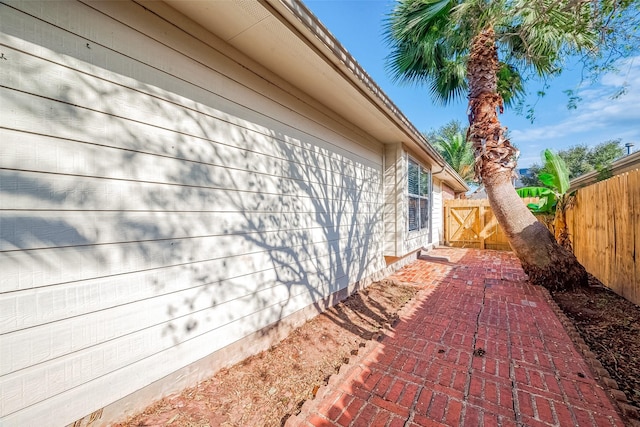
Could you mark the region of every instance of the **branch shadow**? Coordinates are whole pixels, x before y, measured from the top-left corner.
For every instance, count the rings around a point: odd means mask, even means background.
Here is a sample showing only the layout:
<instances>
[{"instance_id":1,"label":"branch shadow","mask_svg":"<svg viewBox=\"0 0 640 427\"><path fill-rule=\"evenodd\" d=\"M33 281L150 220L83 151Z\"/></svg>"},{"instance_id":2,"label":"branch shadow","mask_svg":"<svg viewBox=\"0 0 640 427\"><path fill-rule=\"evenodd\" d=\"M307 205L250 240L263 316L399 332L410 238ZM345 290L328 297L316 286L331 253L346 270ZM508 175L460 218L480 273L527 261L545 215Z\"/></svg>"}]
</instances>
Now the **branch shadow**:
<instances>
[{"instance_id":1,"label":"branch shadow","mask_svg":"<svg viewBox=\"0 0 640 427\"><path fill-rule=\"evenodd\" d=\"M2 346L2 372L9 381L19 381L19 371L26 368L44 373L48 368L64 374L65 365L91 363L92 357L109 350L120 355L93 367L89 376L82 374L51 386L46 395L25 393L23 408L120 370L134 369L141 361L187 348L194 349L184 360L197 360L256 332L276 330L283 319L309 307L318 312L368 282L371 275L383 269L382 243L381 167L339 146L349 140L327 126L312 134L309 119L252 89L238 85L238 92L273 106L260 112L215 93L216 85L180 79L160 69L41 20L37 24L60 37L56 39L23 31L36 17L2 3L4 17L19 24L3 27L4 66L25 78L9 80L2 88L3 103L0 124L5 152L0 165L0 247L3 275L0 281L0 333L6 334L8 346ZM22 356L9 350L30 341L42 343L42 352ZM28 316L16 316L16 307L34 307ZM182 366L164 366L159 378ZM214 69L207 69L208 77L225 80ZM195 61L177 52L169 52L183 61ZM347 327L347 320L336 315L334 321ZM17 403L6 411L23 409Z\"/></svg>"}]
</instances>

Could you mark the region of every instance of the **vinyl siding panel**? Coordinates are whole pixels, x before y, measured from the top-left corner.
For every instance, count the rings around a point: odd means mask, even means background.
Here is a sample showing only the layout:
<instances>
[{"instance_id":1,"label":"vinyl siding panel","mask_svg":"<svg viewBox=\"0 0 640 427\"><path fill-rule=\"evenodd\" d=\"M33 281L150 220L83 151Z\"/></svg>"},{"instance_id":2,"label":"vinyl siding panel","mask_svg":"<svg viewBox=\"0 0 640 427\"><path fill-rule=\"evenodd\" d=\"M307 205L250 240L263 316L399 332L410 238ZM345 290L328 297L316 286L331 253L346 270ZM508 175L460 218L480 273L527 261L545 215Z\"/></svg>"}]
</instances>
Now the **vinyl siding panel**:
<instances>
[{"instance_id":1,"label":"vinyl siding panel","mask_svg":"<svg viewBox=\"0 0 640 427\"><path fill-rule=\"evenodd\" d=\"M5 60L0 68L0 297L0 423L9 426L66 425L211 354L383 270L383 237L382 145L324 109L256 65L253 71L235 60L233 50L213 36L201 41L139 6L128 2L10 2L0 5L0 40Z\"/></svg>"},{"instance_id":2,"label":"vinyl siding panel","mask_svg":"<svg viewBox=\"0 0 640 427\"><path fill-rule=\"evenodd\" d=\"M402 170L402 164L403 160L402 151L402 147L400 143L385 146L384 196L384 251L385 255L397 257L401 255L399 245L402 240L403 233L401 228L405 221L403 218L399 218L400 213L399 210L405 197L403 190L405 186L401 180L399 175Z\"/></svg>"},{"instance_id":3,"label":"vinyl siding panel","mask_svg":"<svg viewBox=\"0 0 640 427\"><path fill-rule=\"evenodd\" d=\"M443 212L444 208L443 203L443 182L435 177L433 179L433 189L432 200L433 204L432 213L432 238L431 243L436 244L440 244L443 240Z\"/></svg>"}]
</instances>

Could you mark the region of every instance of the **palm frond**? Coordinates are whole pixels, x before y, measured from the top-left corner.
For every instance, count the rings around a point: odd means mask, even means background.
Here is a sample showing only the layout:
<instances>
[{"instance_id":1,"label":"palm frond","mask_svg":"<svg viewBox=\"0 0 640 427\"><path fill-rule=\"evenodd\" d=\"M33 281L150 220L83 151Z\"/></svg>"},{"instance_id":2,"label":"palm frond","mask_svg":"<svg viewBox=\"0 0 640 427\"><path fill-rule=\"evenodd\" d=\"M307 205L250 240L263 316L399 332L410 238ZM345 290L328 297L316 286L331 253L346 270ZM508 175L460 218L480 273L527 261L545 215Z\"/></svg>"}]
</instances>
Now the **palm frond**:
<instances>
[{"instance_id":1,"label":"palm frond","mask_svg":"<svg viewBox=\"0 0 640 427\"><path fill-rule=\"evenodd\" d=\"M471 146L468 142L463 134L459 132L449 137L440 136L433 142L435 147L449 165L467 182L472 182L475 174L474 165L474 156Z\"/></svg>"},{"instance_id":2,"label":"palm frond","mask_svg":"<svg viewBox=\"0 0 640 427\"><path fill-rule=\"evenodd\" d=\"M443 104L447 104L465 97L468 91L468 86L466 76L466 58L460 57L450 61L444 61L439 73L433 76L430 88L430 92L435 99Z\"/></svg>"},{"instance_id":3,"label":"palm frond","mask_svg":"<svg viewBox=\"0 0 640 427\"><path fill-rule=\"evenodd\" d=\"M392 50L387 59L387 69L395 80L407 83L426 84L434 98L445 104L462 97L468 89L466 65L472 40L486 28L494 28L501 66L498 72L498 91L507 106L517 105L524 95L524 76L533 73L544 76L557 74L569 52L580 54L597 50L598 36L602 37L602 21L615 12L615 8L606 6L619 0L580 1L568 0L398 0L385 23L386 40ZM636 0L621 0L628 3Z\"/></svg>"},{"instance_id":4,"label":"palm frond","mask_svg":"<svg viewBox=\"0 0 640 427\"><path fill-rule=\"evenodd\" d=\"M393 80L408 83L425 83L429 86L431 94L436 100L444 104L463 97L467 91L466 80L466 65L465 54L469 44L458 40L453 29L457 23L451 21L451 9L455 7L457 1L449 0L403 0L398 3L386 21L386 39L391 48L391 53L388 57L386 66Z\"/></svg>"},{"instance_id":5,"label":"palm frond","mask_svg":"<svg viewBox=\"0 0 640 427\"><path fill-rule=\"evenodd\" d=\"M589 9L589 2L571 2L552 0L517 0L512 2L510 15L506 15L502 25L499 29L499 42L505 57L519 61L521 65L531 69L541 76L554 74L562 63L567 51L578 52L593 49L597 42L597 34L586 24L592 21Z\"/></svg>"},{"instance_id":6,"label":"palm frond","mask_svg":"<svg viewBox=\"0 0 640 427\"><path fill-rule=\"evenodd\" d=\"M497 77L498 79L498 84L497 89L503 100L505 105L510 107L515 105L525 98L526 92L524 88L523 79L519 72L514 66L501 62Z\"/></svg>"}]
</instances>

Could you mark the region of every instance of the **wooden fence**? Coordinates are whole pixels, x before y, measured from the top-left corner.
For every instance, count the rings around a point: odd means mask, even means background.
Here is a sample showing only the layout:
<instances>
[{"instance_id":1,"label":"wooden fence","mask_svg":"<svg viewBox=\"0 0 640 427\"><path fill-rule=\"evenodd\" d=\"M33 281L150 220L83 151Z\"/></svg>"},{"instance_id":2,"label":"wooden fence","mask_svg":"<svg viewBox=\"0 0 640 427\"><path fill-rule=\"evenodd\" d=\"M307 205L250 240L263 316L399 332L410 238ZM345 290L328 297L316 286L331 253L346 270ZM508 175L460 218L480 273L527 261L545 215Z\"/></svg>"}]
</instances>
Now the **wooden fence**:
<instances>
[{"instance_id":1,"label":"wooden fence","mask_svg":"<svg viewBox=\"0 0 640 427\"><path fill-rule=\"evenodd\" d=\"M568 214L568 223L576 256L586 269L614 291L636 304L640 304L640 265L637 261L640 256L640 170L634 170L580 189L577 193L575 206Z\"/></svg>"},{"instance_id":2,"label":"wooden fence","mask_svg":"<svg viewBox=\"0 0 640 427\"><path fill-rule=\"evenodd\" d=\"M511 250L507 238L493 214L488 200L457 199L453 200L445 200L444 207L444 229L445 243L450 246L457 247L504 250ZM537 198L524 199L524 203L532 203L537 202Z\"/></svg>"}]
</instances>

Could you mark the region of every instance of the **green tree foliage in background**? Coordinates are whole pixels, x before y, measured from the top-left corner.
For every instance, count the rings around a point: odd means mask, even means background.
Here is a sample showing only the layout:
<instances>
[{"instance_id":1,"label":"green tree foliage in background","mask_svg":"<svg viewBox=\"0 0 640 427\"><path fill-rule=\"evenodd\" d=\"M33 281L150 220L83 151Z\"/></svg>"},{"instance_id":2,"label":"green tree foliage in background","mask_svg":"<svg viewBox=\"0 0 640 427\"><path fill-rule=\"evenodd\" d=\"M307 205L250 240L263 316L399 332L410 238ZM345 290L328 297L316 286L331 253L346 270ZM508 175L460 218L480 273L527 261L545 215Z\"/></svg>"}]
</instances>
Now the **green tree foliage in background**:
<instances>
[{"instance_id":1,"label":"green tree foliage in background","mask_svg":"<svg viewBox=\"0 0 640 427\"><path fill-rule=\"evenodd\" d=\"M431 129L427 132L424 132L424 136L431 142L439 138L443 138L448 139L452 138L456 134L460 133L466 136L467 131L469 127L464 125L458 120L453 119L436 129Z\"/></svg>"},{"instance_id":2,"label":"green tree foliage in background","mask_svg":"<svg viewBox=\"0 0 640 427\"><path fill-rule=\"evenodd\" d=\"M567 166L570 179L576 178L586 173L593 171L597 171L605 175L611 163L624 155L624 150L620 139L605 141L591 148L584 144L573 146L568 149L558 151L557 155L563 159ZM548 172L545 168L536 163L529 168L529 176L522 176L521 181L524 186L543 186L542 182L538 178L538 174Z\"/></svg>"}]
</instances>

